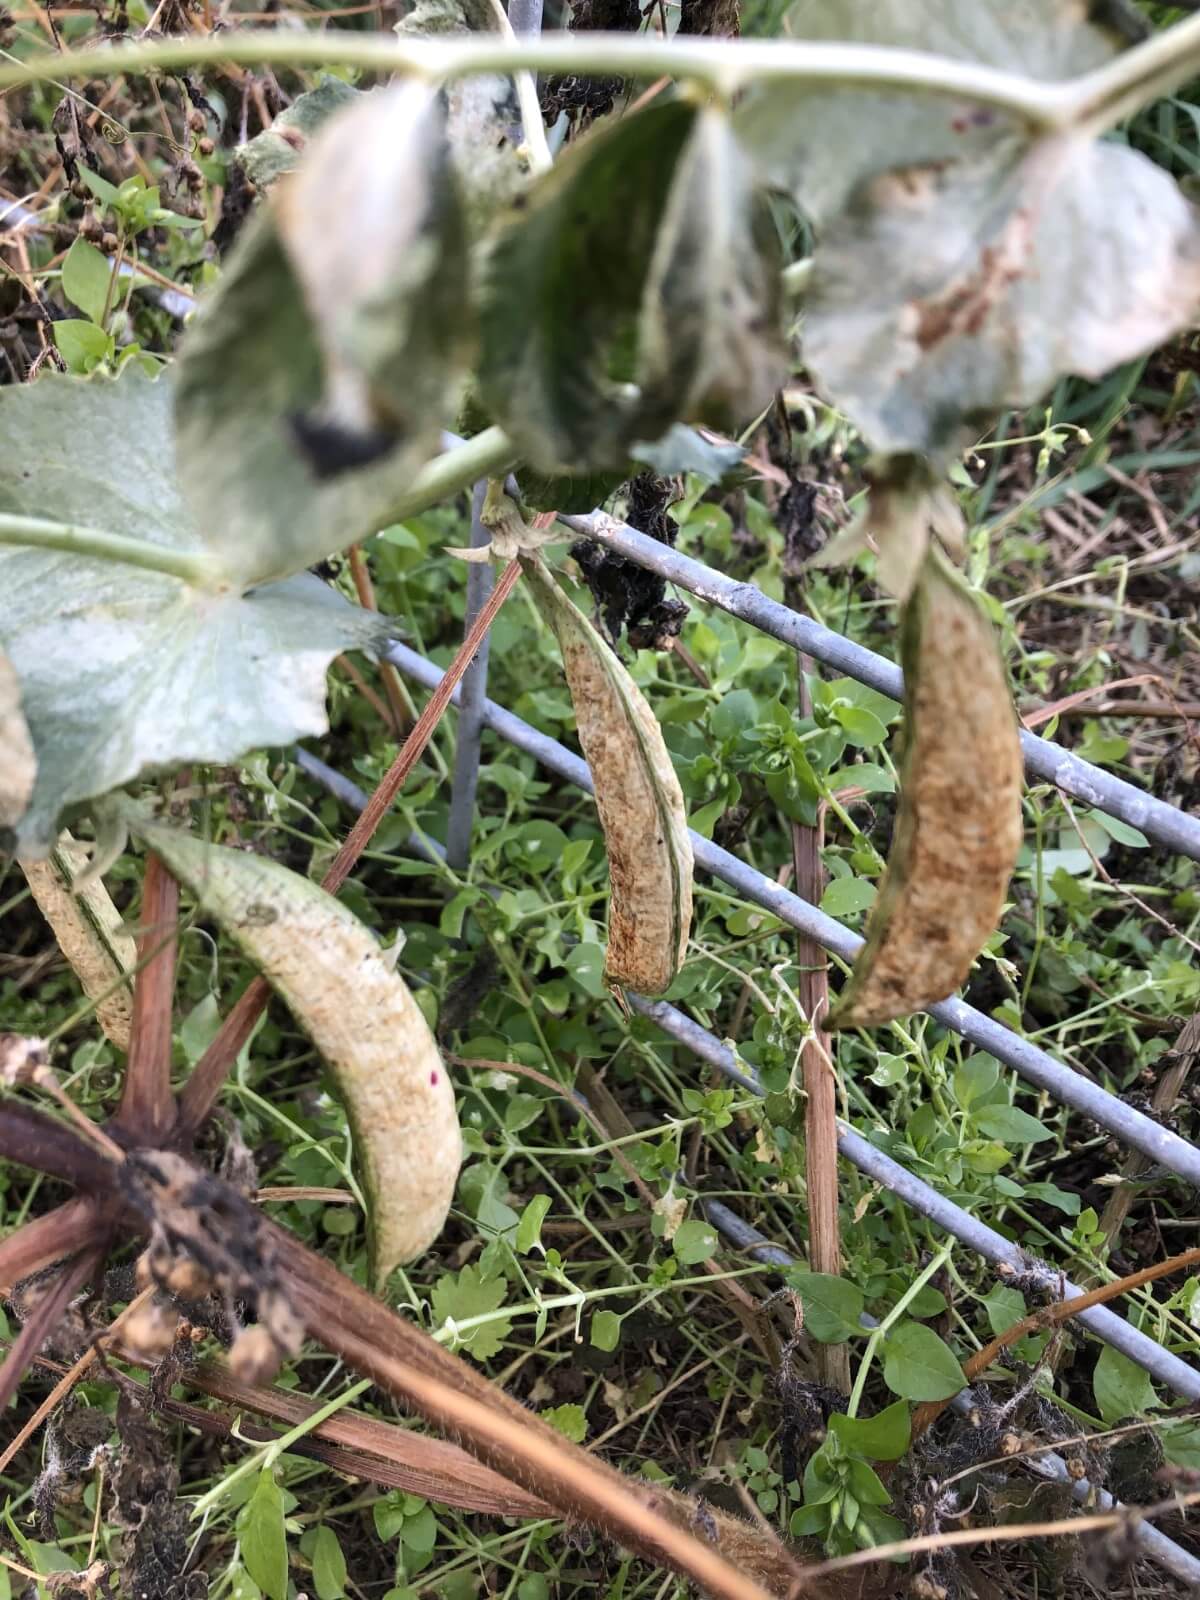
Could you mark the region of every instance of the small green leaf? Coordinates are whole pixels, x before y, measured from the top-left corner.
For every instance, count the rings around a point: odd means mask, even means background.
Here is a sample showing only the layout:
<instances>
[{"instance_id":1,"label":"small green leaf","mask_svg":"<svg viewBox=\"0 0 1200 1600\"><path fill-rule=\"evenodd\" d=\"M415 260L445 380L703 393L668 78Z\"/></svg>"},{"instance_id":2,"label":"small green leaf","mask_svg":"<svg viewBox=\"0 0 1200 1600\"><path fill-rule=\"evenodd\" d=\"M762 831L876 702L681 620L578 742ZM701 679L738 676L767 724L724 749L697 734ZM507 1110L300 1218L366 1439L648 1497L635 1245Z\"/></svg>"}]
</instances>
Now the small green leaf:
<instances>
[{"instance_id":1,"label":"small green leaf","mask_svg":"<svg viewBox=\"0 0 1200 1600\"><path fill-rule=\"evenodd\" d=\"M75 319L54 321L52 328L55 344L72 374L83 376L89 374L111 357L115 348L111 336L91 322Z\"/></svg>"},{"instance_id":2,"label":"small green leaf","mask_svg":"<svg viewBox=\"0 0 1200 1600\"><path fill-rule=\"evenodd\" d=\"M715 1229L705 1221L693 1219L681 1224L674 1234L672 1245L675 1254L682 1263L689 1265L696 1264L713 1256L719 1247L719 1240Z\"/></svg>"},{"instance_id":3,"label":"small green leaf","mask_svg":"<svg viewBox=\"0 0 1200 1600\"><path fill-rule=\"evenodd\" d=\"M1054 1137L1054 1131L1036 1118L1014 1106L998 1105L985 1107L972 1114L977 1128L988 1137L1007 1143L1024 1145L1039 1142Z\"/></svg>"},{"instance_id":4,"label":"small green leaf","mask_svg":"<svg viewBox=\"0 0 1200 1600\"><path fill-rule=\"evenodd\" d=\"M587 1433L587 1420L585 1410L577 1404L563 1404L540 1412L540 1417L574 1443L582 1443Z\"/></svg>"},{"instance_id":5,"label":"small green leaf","mask_svg":"<svg viewBox=\"0 0 1200 1600\"><path fill-rule=\"evenodd\" d=\"M507 1282L502 1278L484 1279L476 1266L467 1265L457 1274L446 1274L438 1279L432 1291L431 1302L435 1325L440 1326L449 1321L458 1322L495 1311L503 1304L507 1294ZM462 1332L456 1339L455 1347L467 1351L477 1360L486 1360L500 1350L512 1326L510 1317L499 1317Z\"/></svg>"},{"instance_id":6,"label":"small green leaf","mask_svg":"<svg viewBox=\"0 0 1200 1600\"><path fill-rule=\"evenodd\" d=\"M868 880L851 876L831 879L823 892L819 908L833 917L843 917L864 911L873 904L877 893L876 885Z\"/></svg>"},{"instance_id":7,"label":"small green leaf","mask_svg":"<svg viewBox=\"0 0 1200 1600\"><path fill-rule=\"evenodd\" d=\"M67 299L81 310L95 324L101 324L109 295L113 270L113 266L100 250L81 235L76 237L62 263L62 288Z\"/></svg>"},{"instance_id":8,"label":"small green leaf","mask_svg":"<svg viewBox=\"0 0 1200 1600\"><path fill-rule=\"evenodd\" d=\"M237 1531L242 1559L252 1579L270 1600L288 1600L288 1566L283 1495L270 1470L265 1468L259 1475L254 1492L238 1514Z\"/></svg>"},{"instance_id":9,"label":"small green leaf","mask_svg":"<svg viewBox=\"0 0 1200 1600\"><path fill-rule=\"evenodd\" d=\"M966 1385L960 1363L948 1346L932 1329L915 1322L904 1322L886 1338L884 1379L889 1388L903 1399L914 1401L931 1401L950 1398Z\"/></svg>"},{"instance_id":10,"label":"small green leaf","mask_svg":"<svg viewBox=\"0 0 1200 1600\"><path fill-rule=\"evenodd\" d=\"M345 1558L339 1541L332 1529L325 1525L319 1525L316 1529L310 1557L312 1564L313 1580L320 1600L340 1600L344 1596L347 1571Z\"/></svg>"},{"instance_id":11,"label":"small green leaf","mask_svg":"<svg viewBox=\"0 0 1200 1600\"><path fill-rule=\"evenodd\" d=\"M861 1290L847 1280L833 1275L791 1270L786 1274L788 1283L800 1296L804 1318L804 1331L819 1342L838 1343L861 1333L860 1319L864 1309L864 1297Z\"/></svg>"},{"instance_id":12,"label":"small green leaf","mask_svg":"<svg viewBox=\"0 0 1200 1600\"><path fill-rule=\"evenodd\" d=\"M995 1058L983 1052L974 1052L956 1068L953 1077L953 1087L956 1100L964 1110L968 1110L990 1092L997 1083L999 1075L999 1064Z\"/></svg>"},{"instance_id":13,"label":"small green leaf","mask_svg":"<svg viewBox=\"0 0 1200 1600\"><path fill-rule=\"evenodd\" d=\"M845 1415L834 1413L829 1420L828 1429L850 1450L869 1460L898 1460L908 1448L910 1439L910 1418L908 1404L900 1399L873 1417L852 1419ZM886 1504L886 1498L873 1503Z\"/></svg>"},{"instance_id":14,"label":"small green leaf","mask_svg":"<svg viewBox=\"0 0 1200 1600\"><path fill-rule=\"evenodd\" d=\"M1023 1295L1017 1290L1007 1285L995 1285L984 1298L989 1324L994 1335L1000 1336L1028 1313Z\"/></svg>"},{"instance_id":15,"label":"small green leaf","mask_svg":"<svg viewBox=\"0 0 1200 1600\"><path fill-rule=\"evenodd\" d=\"M620 1316L610 1310L602 1310L593 1314L590 1324L590 1342L592 1346L606 1352L613 1352L619 1344L622 1320Z\"/></svg>"},{"instance_id":16,"label":"small green leaf","mask_svg":"<svg viewBox=\"0 0 1200 1600\"><path fill-rule=\"evenodd\" d=\"M542 1224L552 1204L551 1196L543 1194L539 1194L532 1197L521 1212L514 1243L515 1248L519 1254L527 1254L540 1245L540 1237Z\"/></svg>"},{"instance_id":17,"label":"small green leaf","mask_svg":"<svg viewBox=\"0 0 1200 1600\"><path fill-rule=\"evenodd\" d=\"M834 717L845 733L850 744L858 748L869 748L885 743L887 735L886 726L872 711L860 706L836 705L833 711Z\"/></svg>"},{"instance_id":18,"label":"small green leaf","mask_svg":"<svg viewBox=\"0 0 1200 1600\"><path fill-rule=\"evenodd\" d=\"M1093 1389L1098 1410L1104 1422L1110 1426L1124 1419L1140 1415L1156 1407L1159 1402L1149 1376L1142 1367L1110 1346L1105 1346L1098 1359L1093 1374Z\"/></svg>"}]
</instances>

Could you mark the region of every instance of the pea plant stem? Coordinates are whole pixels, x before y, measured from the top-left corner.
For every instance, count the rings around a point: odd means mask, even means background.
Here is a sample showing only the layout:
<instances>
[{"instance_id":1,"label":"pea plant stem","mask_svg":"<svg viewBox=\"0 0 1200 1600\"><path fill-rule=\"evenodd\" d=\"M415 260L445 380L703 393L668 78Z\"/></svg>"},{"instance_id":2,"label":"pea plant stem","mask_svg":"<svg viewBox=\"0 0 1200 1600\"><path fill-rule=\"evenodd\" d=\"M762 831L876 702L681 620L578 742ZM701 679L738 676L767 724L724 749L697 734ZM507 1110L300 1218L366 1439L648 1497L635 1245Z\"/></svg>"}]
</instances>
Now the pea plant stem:
<instances>
[{"instance_id":1,"label":"pea plant stem","mask_svg":"<svg viewBox=\"0 0 1200 1600\"><path fill-rule=\"evenodd\" d=\"M1076 98L1071 84L1045 83L980 64L947 59L932 53L859 44L694 37L664 39L600 32L583 34L553 33L511 41L498 34L403 40L384 36L284 34L255 29L204 38L144 39L114 48L92 47L0 65L0 89L71 77L111 78L125 72L196 67L218 63L245 66L317 66L336 63L369 71L417 75L439 81L476 73L547 72L653 79L668 76L696 81L727 97L750 84L806 83L908 91L976 102L1009 113L1037 131L1054 132L1065 128ZM1146 99L1156 94L1154 72L1135 77Z\"/></svg>"},{"instance_id":2,"label":"pea plant stem","mask_svg":"<svg viewBox=\"0 0 1200 1600\"><path fill-rule=\"evenodd\" d=\"M212 587L222 579L222 569L216 559L202 551L183 551L91 528L35 517L6 513L0 515L0 545L21 546L104 560L120 561L144 571L155 572L201 586Z\"/></svg>"},{"instance_id":3,"label":"pea plant stem","mask_svg":"<svg viewBox=\"0 0 1200 1600\"><path fill-rule=\"evenodd\" d=\"M446 858L449 865L460 873L468 866L473 828L483 729L482 708L486 697L489 641L485 637L463 677L447 835ZM468 632L493 588L493 574L491 563L472 564L467 570L465 628ZM486 488L486 479L475 485L472 501L471 546L478 549L490 540L490 532L480 520Z\"/></svg>"},{"instance_id":4,"label":"pea plant stem","mask_svg":"<svg viewBox=\"0 0 1200 1600\"><path fill-rule=\"evenodd\" d=\"M872 1331L857 1370L847 1409L848 1416L855 1417L864 1391L866 1379L879 1345L902 1315L922 1287L941 1269L951 1254L951 1246L943 1246L918 1276L909 1284L901 1297Z\"/></svg>"}]
</instances>

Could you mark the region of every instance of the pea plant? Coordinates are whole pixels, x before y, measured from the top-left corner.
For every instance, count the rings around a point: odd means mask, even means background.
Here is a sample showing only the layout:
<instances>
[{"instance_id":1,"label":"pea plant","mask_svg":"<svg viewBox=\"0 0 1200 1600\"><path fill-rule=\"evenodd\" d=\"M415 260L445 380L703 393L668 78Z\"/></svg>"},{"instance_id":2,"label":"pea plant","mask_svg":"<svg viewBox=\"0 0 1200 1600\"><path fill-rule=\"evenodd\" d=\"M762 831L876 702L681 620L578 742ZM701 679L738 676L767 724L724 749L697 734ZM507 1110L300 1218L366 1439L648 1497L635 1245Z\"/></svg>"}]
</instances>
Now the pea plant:
<instances>
[{"instance_id":1,"label":"pea plant","mask_svg":"<svg viewBox=\"0 0 1200 1600\"><path fill-rule=\"evenodd\" d=\"M1118 136L1125 119L1197 72L1200 19L1148 36L1125 5L1058 0L794 1L777 40L577 34L517 40L479 7L423 0L391 37L242 32L140 41L0 65L0 87L225 64L358 67L385 80L370 89L327 78L239 152L257 203L169 361L113 333L123 250L148 227L193 228L140 179L117 186L82 168L115 233L112 263L81 235L63 263L63 291L84 315L55 328L64 370L0 389L1 826L130 1068L122 1108L110 1129L67 1130L22 1107L0 1113L0 1146L80 1188L75 1207L4 1241L0 1276L82 1252L0 1370L4 1400L46 1328L117 1240L139 1239L144 1318L125 1330L129 1347L152 1352L176 1301L217 1300L239 1376L261 1384L308 1332L556 1510L586 1519L723 1596L783 1592L799 1580L793 1556L731 1517L699 1529L685 1497L629 1483L562 1439L281 1231L258 1226L234 1181L206 1170L197 1140L273 986L322 1052L351 1121L377 1288L438 1236L463 1154L448 1068L418 1003L358 918L336 899L504 601L519 582L557 640L608 854L610 893L601 993L662 995L679 976L692 924L694 863L681 784L652 703L546 562L562 517L592 511L640 471L734 473L795 361L872 450L869 501L811 561L816 567L872 557L874 577L895 603L907 686L899 818L863 949L824 1026L872 1029L956 990L998 925L1021 842L1021 745L992 619L960 571L965 533L951 481L959 460L1001 410L1035 404L1067 373L1097 378L1187 328L1200 306L1200 223L1174 179ZM454 553L502 573L451 671L318 889L279 864L220 847L181 826L195 772L326 731L326 670L346 650L378 654L404 622L352 604L314 570L328 558L483 481L482 541ZM876 1464L903 1457L911 1439L907 1400L940 1401L962 1386L956 1359L912 1321L872 1336L850 1401L807 1466L795 1532L843 1553L902 1535ZM260 970L175 1101L160 1058L171 971L147 933L131 958L107 909L80 911L131 837L148 852L146 883L171 923L171 874ZM551 156L535 97L534 72L649 85ZM785 792L807 764L787 721L755 732L763 774ZM862 1303L850 1286L810 1273L809 1298L828 1298L829 1342L856 1334ZM891 1409L861 1418L862 1384L877 1347L897 1375ZM53 1073L30 1041L6 1055L7 1081L55 1093ZM827 709L853 741L876 713L848 698ZM982 1138L1004 1120L998 1103L962 1092ZM94 841L83 878L68 827ZM731 1113L700 1098L697 1112L720 1129Z\"/></svg>"}]
</instances>

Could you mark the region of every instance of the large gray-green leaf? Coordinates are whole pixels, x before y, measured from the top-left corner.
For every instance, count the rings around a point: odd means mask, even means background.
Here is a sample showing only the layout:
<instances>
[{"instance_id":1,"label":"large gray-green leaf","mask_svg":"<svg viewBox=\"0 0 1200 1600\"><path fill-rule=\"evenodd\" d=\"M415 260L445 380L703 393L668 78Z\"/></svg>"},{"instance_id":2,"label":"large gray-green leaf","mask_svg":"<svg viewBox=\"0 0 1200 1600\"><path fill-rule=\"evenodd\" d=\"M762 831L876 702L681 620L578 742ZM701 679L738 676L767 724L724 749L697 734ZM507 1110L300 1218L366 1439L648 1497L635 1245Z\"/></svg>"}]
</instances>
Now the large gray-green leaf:
<instances>
[{"instance_id":1,"label":"large gray-green leaf","mask_svg":"<svg viewBox=\"0 0 1200 1600\"><path fill-rule=\"evenodd\" d=\"M315 88L302 94L276 117L270 127L237 148L236 155L248 177L261 189L267 189L277 178L297 167L309 141L333 114L361 98L363 92L335 77L324 77Z\"/></svg>"},{"instance_id":2,"label":"large gray-green leaf","mask_svg":"<svg viewBox=\"0 0 1200 1600\"><path fill-rule=\"evenodd\" d=\"M39 766L31 803L8 837L21 855L44 856L53 843L63 811L148 771L186 761L226 762L253 748L325 731L325 670L335 653L381 644L384 625L305 573L243 594L235 584L205 591L162 573L76 554L4 545L0 547L0 639L20 679L25 713ZM202 552L209 543L188 517L174 483L169 384L148 379L131 364L117 380L47 376L34 384L0 389L0 435L7 445L0 466L0 511L84 524L181 551Z\"/></svg>"},{"instance_id":3,"label":"large gray-green leaf","mask_svg":"<svg viewBox=\"0 0 1200 1600\"><path fill-rule=\"evenodd\" d=\"M721 108L707 108L700 114L678 166L656 244L641 317L638 370L643 407L728 428L746 420L767 403L786 373L778 238L765 202L755 187L752 167Z\"/></svg>"},{"instance_id":4,"label":"large gray-green leaf","mask_svg":"<svg viewBox=\"0 0 1200 1600\"><path fill-rule=\"evenodd\" d=\"M527 167L519 152L521 118L512 77L507 75L471 74L445 84L448 136L452 157L473 223L484 222L516 197L527 181ZM394 27L400 38L496 31L496 18L490 0L418 0L411 12Z\"/></svg>"},{"instance_id":5,"label":"large gray-green leaf","mask_svg":"<svg viewBox=\"0 0 1200 1600\"><path fill-rule=\"evenodd\" d=\"M1032 404L1066 372L1091 378L1156 346L1191 321L1200 307L1200 229L1195 211L1168 175L1128 147L1064 135L1030 144L1010 139L978 161L912 166L865 181L820 243L806 302L803 355L820 387L878 449L951 456L962 446L962 424L981 423L1003 406Z\"/></svg>"},{"instance_id":6,"label":"large gray-green leaf","mask_svg":"<svg viewBox=\"0 0 1200 1600\"><path fill-rule=\"evenodd\" d=\"M216 290L188 330L177 363L176 420L179 475L194 517L206 530L207 542L251 582L293 573L384 524L421 462L436 452L446 388L465 352L467 268L459 217L431 103L421 118L404 88L365 97L325 125L309 148L307 161L276 190L280 217L267 205L247 226L224 268ZM367 270L347 266L356 293L337 295L338 266L358 257ZM303 285L283 240L285 230L302 260ZM345 156L345 170L330 177L328 153ZM323 228L330 244L318 259L312 252ZM310 307L320 308L321 332L316 330Z\"/></svg>"},{"instance_id":7,"label":"large gray-green leaf","mask_svg":"<svg viewBox=\"0 0 1200 1600\"><path fill-rule=\"evenodd\" d=\"M748 96L734 119L740 135L772 182L789 190L818 225L836 213L859 180L892 167L955 159L989 150L998 136L1018 126L1004 114L947 96L817 88L807 91L791 83L767 86ZM1135 13L1113 0L931 0L796 0L787 13L784 32L795 40L873 44L933 52L955 60L985 64L1046 82L1072 76L1104 63L1140 26Z\"/></svg>"},{"instance_id":8,"label":"large gray-green leaf","mask_svg":"<svg viewBox=\"0 0 1200 1600\"><path fill-rule=\"evenodd\" d=\"M606 125L571 147L501 231L488 259L481 317L483 343L480 380L483 401L535 467L544 472L623 467L635 439L657 437L675 419L674 413L649 414L634 387L638 320L661 215L679 157L696 119L696 108L684 100L664 100Z\"/></svg>"}]
</instances>

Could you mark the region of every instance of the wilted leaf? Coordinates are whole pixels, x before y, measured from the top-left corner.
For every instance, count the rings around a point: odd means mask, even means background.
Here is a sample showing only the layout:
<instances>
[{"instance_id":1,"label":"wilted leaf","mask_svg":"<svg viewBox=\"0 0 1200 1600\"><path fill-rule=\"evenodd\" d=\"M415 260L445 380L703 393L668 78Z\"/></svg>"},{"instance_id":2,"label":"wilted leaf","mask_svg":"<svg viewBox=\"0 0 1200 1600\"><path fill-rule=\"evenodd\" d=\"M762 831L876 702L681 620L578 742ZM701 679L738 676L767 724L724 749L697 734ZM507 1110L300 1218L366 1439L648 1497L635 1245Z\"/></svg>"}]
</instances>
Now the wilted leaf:
<instances>
[{"instance_id":1,"label":"wilted leaf","mask_svg":"<svg viewBox=\"0 0 1200 1600\"><path fill-rule=\"evenodd\" d=\"M526 163L520 158L521 117L513 83L510 75L475 73L454 79L442 86L447 108L448 136L452 158L473 222L481 222L515 197L527 180ZM400 38L496 31L496 18L489 0L417 0L417 4L394 28Z\"/></svg>"},{"instance_id":2,"label":"wilted leaf","mask_svg":"<svg viewBox=\"0 0 1200 1600\"><path fill-rule=\"evenodd\" d=\"M317 134L295 174L279 187L273 199L276 227L308 309L325 368L324 399L317 409L291 419L320 477L388 454L392 470L405 460L410 471L437 451L450 382L468 360L472 340L465 232L449 161L440 95L433 87L412 80L367 96L331 119Z\"/></svg>"},{"instance_id":3,"label":"wilted leaf","mask_svg":"<svg viewBox=\"0 0 1200 1600\"><path fill-rule=\"evenodd\" d=\"M905 724L907 743L901 782L901 804L886 873L868 922L866 943L827 1025L830 1029L879 1025L942 999L965 980L976 957L996 927L1022 836L1021 809L1022 760L1015 715L993 629L955 571L933 550L903 615L901 644L906 683Z\"/></svg>"},{"instance_id":4,"label":"wilted leaf","mask_svg":"<svg viewBox=\"0 0 1200 1600\"><path fill-rule=\"evenodd\" d=\"M325 77L314 89L304 92L277 116L271 126L237 149L237 158L249 178L261 189L266 189L279 177L297 167L308 142L333 113L362 98L362 92L336 77Z\"/></svg>"},{"instance_id":5,"label":"wilted leaf","mask_svg":"<svg viewBox=\"0 0 1200 1600\"><path fill-rule=\"evenodd\" d=\"M1066 135L1029 144L1013 138L974 161L901 167L864 182L820 241L806 301L803 356L819 386L879 450L953 456L964 443L963 424L979 428L1000 408L1028 406L1067 372L1093 378L1163 342L1193 319L1200 304L1200 223L1173 179L1139 153L1123 146Z\"/></svg>"},{"instance_id":6,"label":"wilted leaf","mask_svg":"<svg viewBox=\"0 0 1200 1600\"><path fill-rule=\"evenodd\" d=\"M860 179L900 166L956 160L988 152L1003 131L1021 131L1012 116L948 96L847 89L798 89L793 82L765 86L749 95L734 117L738 134L772 183L791 189L802 208L820 225L838 212ZM784 32L796 40L862 43L930 51L950 59L985 64L1041 81L1072 77L1108 61L1139 25L1135 13L1112 0L1090 5L1083 0L870 0L797 0L786 13Z\"/></svg>"},{"instance_id":7,"label":"wilted leaf","mask_svg":"<svg viewBox=\"0 0 1200 1600\"><path fill-rule=\"evenodd\" d=\"M34 789L37 771L37 762L32 739L22 708L21 683L13 666L6 654L0 653L0 828L10 828L16 825L28 805Z\"/></svg>"},{"instance_id":8,"label":"wilted leaf","mask_svg":"<svg viewBox=\"0 0 1200 1600\"><path fill-rule=\"evenodd\" d=\"M38 858L50 851L65 808L119 786L146 771L188 761L228 763L251 749L326 731L325 671L334 654L383 644L387 629L380 617L359 610L307 573L242 594L240 583L202 590L170 575L74 554L4 545L0 547L0 581L5 597L0 634L23 687L24 709L40 768L31 801L15 830L16 852ZM174 476L169 385L127 368L118 380L45 377L35 384L0 388L0 432L6 447L0 466L0 510L90 526L172 550L203 556L208 543L183 506Z\"/></svg>"},{"instance_id":9,"label":"wilted leaf","mask_svg":"<svg viewBox=\"0 0 1200 1600\"><path fill-rule=\"evenodd\" d=\"M762 195L755 188L753 171L722 110L708 107L700 113L680 159L660 227L642 310L637 379L649 415L665 414L730 428L765 406L787 370L782 333L780 265L776 230Z\"/></svg>"},{"instance_id":10,"label":"wilted leaf","mask_svg":"<svg viewBox=\"0 0 1200 1600\"><path fill-rule=\"evenodd\" d=\"M483 402L538 470L551 473L589 468L623 469L635 440L655 438L677 418L668 405L654 413L642 408L635 387L639 316L658 229L678 159L696 119L696 108L683 100L663 100L606 125L572 145L503 227L489 254L481 313L482 351L480 381Z\"/></svg>"},{"instance_id":11,"label":"wilted leaf","mask_svg":"<svg viewBox=\"0 0 1200 1600\"><path fill-rule=\"evenodd\" d=\"M577 719L579 742L594 774L596 800L609 861L611 894L604 980L609 986L626 985L643 994L658 994L670 986L681 966L691 926L693 860L681 788L655 716L614 652L560 588L539 556L522 556L522 564L535 601L558 638Z\"/></svg>"},{"instance_id":12,"label":"wilted leaf","mask_svg":"<svg viewBox=\"0 0 1200 1600\"><path fill-rule=\"evenodd\" d=\"M452 1198L462 1154L453 1088L429 1026L402 978L391 969L374 936L346 906L309 881L272 859L206 843L177 829L152 823L127 801L120 814L189 889L203 910L216 918L279 993L327 1061L351 1123L369 1211L373 1281L380 1287L395 1266L420 1254L440 1232Z\"/></svg>"}]
</instances>

